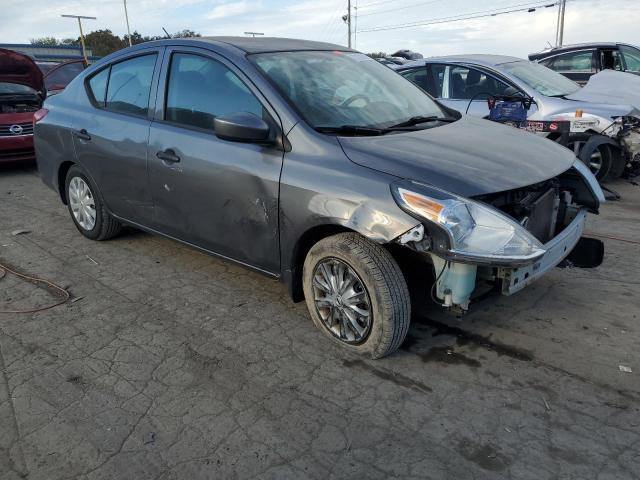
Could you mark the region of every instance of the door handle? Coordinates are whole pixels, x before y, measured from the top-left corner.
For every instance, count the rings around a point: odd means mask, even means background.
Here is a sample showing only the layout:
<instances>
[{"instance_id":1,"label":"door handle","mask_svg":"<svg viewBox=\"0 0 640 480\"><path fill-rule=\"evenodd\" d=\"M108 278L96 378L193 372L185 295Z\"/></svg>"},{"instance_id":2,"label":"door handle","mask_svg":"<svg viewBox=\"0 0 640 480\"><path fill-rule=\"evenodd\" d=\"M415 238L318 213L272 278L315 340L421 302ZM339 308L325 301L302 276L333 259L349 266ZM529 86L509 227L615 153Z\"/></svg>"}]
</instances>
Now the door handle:
<instances>
[{"instance_id":1,"label":"door handle","mask_svg":"<svg viewBox=\"0 0 640 480\"><path fill-rule=\"evenodd\" d=\"M176 163L180 162L180 157L177 155L173 149L167 149L163 151L159 151L156 153L156 157L165 162L170 163Z\"/></svg>"},{"instance_id":2,"label":"door handle","mask_svg":"<svg viewBox=\"0 0 640 480\"><path fill-rule=\"evenodd\" d=\"M88 133L86 129L81 129L81 130L73 132L75 137L82 140L86 141L90 141L91 137L89 133Z\"/></svg>"}]
</instances>

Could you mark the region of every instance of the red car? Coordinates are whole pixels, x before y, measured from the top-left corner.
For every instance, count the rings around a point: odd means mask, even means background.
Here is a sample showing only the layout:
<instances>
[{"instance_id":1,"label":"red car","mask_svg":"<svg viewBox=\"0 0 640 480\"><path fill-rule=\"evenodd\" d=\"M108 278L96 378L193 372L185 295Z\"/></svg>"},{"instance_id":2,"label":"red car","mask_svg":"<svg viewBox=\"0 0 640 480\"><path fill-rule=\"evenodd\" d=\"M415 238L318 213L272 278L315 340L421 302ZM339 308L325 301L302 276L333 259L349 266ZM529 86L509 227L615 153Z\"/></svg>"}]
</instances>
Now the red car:
<instances>
[{"instance_id":1,"label":"red car","mask_svg":"<svg viewBox=\"0 0 640 480\"><path fill-rule=\"evenodd\" d=\"M29 56L10 50L0 49L0 163L5 162L33 160L35 157L33 145L33 121L34 113L40 109L46 95L42 72Z\"/></svg>"}]
</instances>

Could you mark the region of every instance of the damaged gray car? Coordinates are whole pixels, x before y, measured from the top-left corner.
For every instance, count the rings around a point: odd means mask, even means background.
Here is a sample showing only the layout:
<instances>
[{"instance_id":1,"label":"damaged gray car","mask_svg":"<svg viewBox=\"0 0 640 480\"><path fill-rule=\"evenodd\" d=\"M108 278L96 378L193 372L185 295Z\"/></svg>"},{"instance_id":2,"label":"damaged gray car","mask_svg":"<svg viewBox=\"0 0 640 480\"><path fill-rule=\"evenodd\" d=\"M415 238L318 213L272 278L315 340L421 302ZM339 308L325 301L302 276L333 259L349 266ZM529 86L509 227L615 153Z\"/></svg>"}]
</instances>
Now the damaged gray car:
<instances>
[{"instance_id":1,"label":"damaged gray car","mask_svg":"<svg viewBox=\"0 0 640 480\"><path fill-rule=\"evenodd\" d=\"M436 102L408 81L366 55L336 45L287 39L222 37L150 42L111 54L79 75L63 92L47 100L35 126L37 161L43 181L58 192L78 230L89 239L107 240L127 225L165 236L284 281L294 301L305 300L313 321L331 340L353 351L378 359L399 348L408 331L412 302L428 291L443 308L465 312L475 297L490 292L512 295L565 260L579 266L595 266L602 260L602 244L582 237L588 212L596 213L604 197L593 175L570 151L544 139L483 120L462 116Z\"/></svg>"}]
</instances>

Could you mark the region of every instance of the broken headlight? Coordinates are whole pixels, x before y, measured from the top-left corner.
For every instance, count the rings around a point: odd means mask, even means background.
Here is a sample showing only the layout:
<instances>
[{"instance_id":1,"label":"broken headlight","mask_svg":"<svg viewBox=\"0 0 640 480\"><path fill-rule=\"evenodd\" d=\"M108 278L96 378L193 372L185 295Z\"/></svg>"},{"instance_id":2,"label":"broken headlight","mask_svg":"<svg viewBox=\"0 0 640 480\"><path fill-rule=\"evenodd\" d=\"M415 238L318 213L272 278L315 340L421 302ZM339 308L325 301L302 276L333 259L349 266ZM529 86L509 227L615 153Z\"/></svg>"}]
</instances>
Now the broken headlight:
<instances>
[{"instance_id":1,"label":"broken headlight","mask_svg":"<svg viewBox=\"0 0 640 480\"><path fill-rule=\"evenodd\" d=\"M432 248L444 257L453 261L476 263L515 265L522 265L530 263L541 257L545 252L543 245L522 226L501 212L485 204L460 197L436 188L413 182L399 182L392 185L392 192L396 201L403 210L425 222L425 228L432 238Z\"/></svg>"}]
</instances>

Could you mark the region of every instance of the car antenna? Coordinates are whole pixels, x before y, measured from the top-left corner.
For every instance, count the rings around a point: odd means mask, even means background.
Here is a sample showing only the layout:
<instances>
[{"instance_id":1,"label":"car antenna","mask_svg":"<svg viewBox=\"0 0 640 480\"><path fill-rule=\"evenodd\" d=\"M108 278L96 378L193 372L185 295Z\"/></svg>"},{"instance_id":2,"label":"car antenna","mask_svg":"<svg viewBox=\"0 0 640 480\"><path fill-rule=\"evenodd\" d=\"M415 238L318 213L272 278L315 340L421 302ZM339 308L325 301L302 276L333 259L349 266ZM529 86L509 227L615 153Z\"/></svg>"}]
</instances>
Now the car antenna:
<instances>
[{"instance_id":1,"label":"car antenna","mask_svg":"<svg viewBox=\"0 0 640 480\"><path fill-rule=\"evenodd\" d=\"M162 29L165 33L166 34L166 38L171 38L171 36L163 26Z\"/></svg>"}]
</instances>

